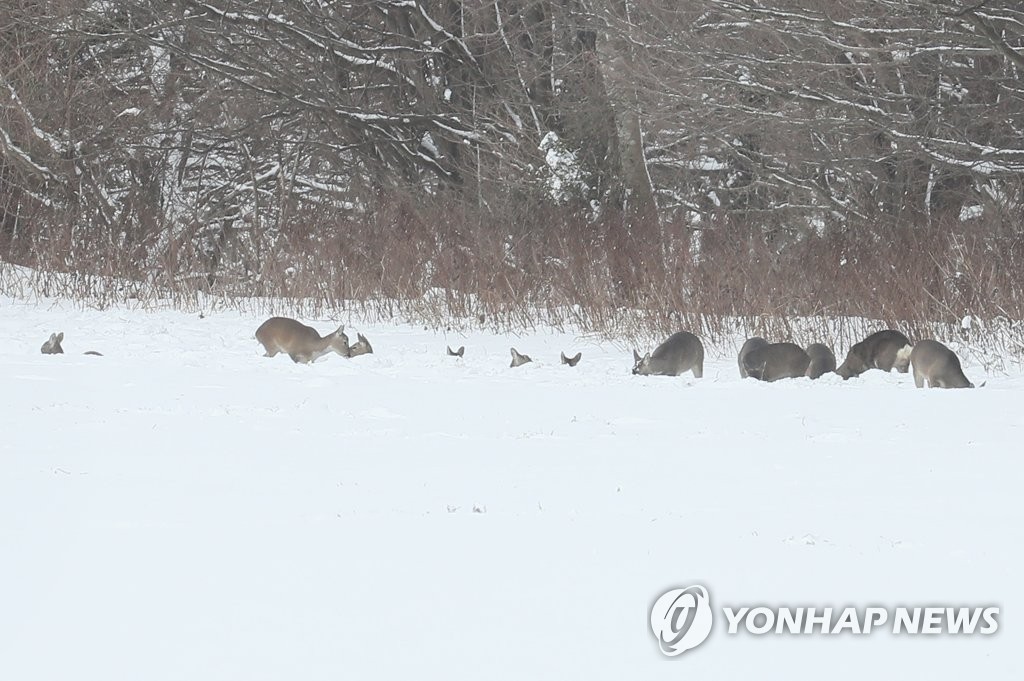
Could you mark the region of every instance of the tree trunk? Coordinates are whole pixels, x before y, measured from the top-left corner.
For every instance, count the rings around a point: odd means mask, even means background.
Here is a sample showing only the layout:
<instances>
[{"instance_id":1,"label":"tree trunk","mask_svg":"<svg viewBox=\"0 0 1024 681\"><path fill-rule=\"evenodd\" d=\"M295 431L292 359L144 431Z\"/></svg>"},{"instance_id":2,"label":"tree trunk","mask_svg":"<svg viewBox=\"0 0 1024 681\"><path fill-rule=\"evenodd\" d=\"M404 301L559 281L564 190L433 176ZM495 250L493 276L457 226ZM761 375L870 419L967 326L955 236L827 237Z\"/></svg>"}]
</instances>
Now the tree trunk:
<instances>
[{"instance_id":1,"label":"tree trunk","mask_svg":"<svg viewBox=\"0 0 1024 681\"><path fill-rule=\"evenodd\" d=\"M616 143L622 188L622 208L627 220L642 229L646 225L655 225L657 220L657 208L644 154L638 95L635 84L633 56L628 33L630 24L628 14L629 8L626 0L611 2L605 18L606 29L599 32L597 38L597 54L608 100L615 121Z\"/></svg>"}]
</instances>

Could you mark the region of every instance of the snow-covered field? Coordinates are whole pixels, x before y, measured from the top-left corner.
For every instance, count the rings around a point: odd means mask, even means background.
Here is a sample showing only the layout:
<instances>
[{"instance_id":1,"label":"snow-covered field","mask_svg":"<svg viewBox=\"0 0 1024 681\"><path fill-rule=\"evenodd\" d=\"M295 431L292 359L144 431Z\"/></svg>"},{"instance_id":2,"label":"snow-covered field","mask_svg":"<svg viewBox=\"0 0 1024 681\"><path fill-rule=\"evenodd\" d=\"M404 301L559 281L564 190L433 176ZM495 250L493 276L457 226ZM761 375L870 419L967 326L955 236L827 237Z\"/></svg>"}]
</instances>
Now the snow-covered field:
<instances>
[{"instance_id":1,"label":"snow-covered field","mask_svg":"<svg viewBox=\"0 0 1024 681\"><path fill-rule=\"evenodd\" d=\"M345 323L369 336L376 354L346 360L331 354L309 367L264 357L252 335L262 318L231 312L200 316L174 311L96 311L0 299L0 680L98 680L578 679L1022 679L1020 611L1024 608L1020 440L1024 437L1024 375L985 375L977 365L964 368L980 390L915 390L910 375L873 373L845 383L834 376L769 384L739 380L732 349L707 364L704 378L634 378L629 348L552 333L519 337L441 334L406 325ZM1001 630L993 636L727 636L721 618L706 643L674 660L662 657L648 626L648 607L665 589L693 584L707 585L714 605L999 605ZM63 356L41 356L39 345L57 329L66 332ZM510 370L509 345L533 356L532 365ZM562 350L584 354L574 370L557 363ZM464 361L445 356L445 344L467 346ZM326 333L336 320L306 320Z\"/></svg>"}]
</instances>

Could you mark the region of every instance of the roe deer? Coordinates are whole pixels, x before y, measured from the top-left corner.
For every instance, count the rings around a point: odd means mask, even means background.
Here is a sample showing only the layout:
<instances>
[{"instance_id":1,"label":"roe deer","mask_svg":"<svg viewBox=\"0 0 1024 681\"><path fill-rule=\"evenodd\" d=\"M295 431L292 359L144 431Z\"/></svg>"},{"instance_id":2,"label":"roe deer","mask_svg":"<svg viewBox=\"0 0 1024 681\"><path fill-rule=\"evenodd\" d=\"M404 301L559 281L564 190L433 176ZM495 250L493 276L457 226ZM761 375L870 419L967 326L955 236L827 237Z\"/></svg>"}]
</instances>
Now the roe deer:
<instances>
[{"instance_id":1,"label":"roe deer","mask_svg":"<svg viewBox=\"0 0 1024 681\"><path fill-rule=\"evenodd\" d=\"M823 374L835 371L836 367L836 359L832 350L826 345L819 343L811 343L805 350L810 359L806 374L809 378L814 379L820 378Z\"/></svg>"},{"instance_id":2,"label":"roe deer","mask_svg":"<svg viewBox=\"0 0 1024 681\"><path fill-rule=\"evenodd\" d=\"M514 368L533 361L528 355L521 354L514 348L510 348L512 359L510 366L510 368Z\"/></svg>"},{"instance_id":3,"label":"roe deer","mask_svg":"<svg viewBox=\"0 0 1024 681\"><path fill-rule=\"evenodd\" d=\"M61 343L64 337L63 331L56 333L52 333L47 341L42 344L41 349L41 354L63 354L64 352Z\"/></svg>"},{"instance_id":4,"label":"roe deer","mask_svg":"<svg viewBox=\"0 0 1024 681\"><path fill-rule=\"evenodd\" d=\"M63 332L52 333L46 342L41 346L41 354L65 354L61 344L64 338ZM99 356L103 356L102 353L92 350L83 353L84 355Z\"/></svg>"},{"instance_id":5,"label":"roe deer","mask_svg":"<svg viewBox=\"0 0 1024 681\"><path fill-rule=\"evenodd\" d=\"M695 378L701 378L703 373L704 348L699 338L689 332L681 331L671 336L655 349L653 353L648 353L642 358L634 348L634 355L635 365L632 371L633 375L660 375L677 376L691 369Z\"/></svg>"},{"instance_id":6,"label":"roe deer","mask_svg":"<svg viewBox=\"0 0 1024 681\"><path fill-rule=\"evenodd\" d=\"M894 367L901 373L907 373L912 347L906 335L894 330L885 330L874 333L852 347L843 363L835 371L845 379L858 376L873 367L888 372Z\"/></svg>"},{"instance_id":7,"label":"roe deer","mask_svg":"<svg viewBox=\"0 0 1024 681\"><path fill-rule=\"evenodd\" d=\"M785 378L805 377L810 360L808 354L796 344L785 342L762 345L751 350L744 358L744 367L748 376L764 381L770 382Z\"/></svg>"},{"instance_id":8,"label":"roe deer","mask_svg":"<svg viewBox=\"0 0 1024 681\"><path fill-rule=\"evenodd\" d=\"M975 388L974 384L968 380L962 370L959 359L953 351L943 344L934 340L922 340L915 345L910 356L916 386L922 389L926 380L929 387L948 388Z\"/></svg>"},{"instance_id":9,"label":"roe deer","mask_svg":"<svg viewBox=\"0 0 1024 681\"><path fill-rule=\"evenodd\" d=\"M309 363L332 351L344 357L350 357L348 338L344 332L344 325L322 338L316 330L290 318L274 317L264 322L257 330L255 336L266 350L265 356L272 357L281 352L288 354L295 363Z\"/></svg>"},{"instance_id":10,"label":"roe deer","mask_svg":"<svg viewBox=\"0 0 1024 681\"><path fill-rule=\"evenodd\" d=\"M579 352L575 356L571 357L567 357L564 352L561 352L561 364L570 366L571 367L575 367L579 362L583 353Z\"/></svg>"},{"instance_id":11,"label":"roe deer","mask_svg":"<svg viewBox=\"0 0 1024 681\"><path fill-rule=\"evenodd\" d=\"M447 356L453 356L461 358L464 357L465 346L461 346L455 351L452 350L450 346L446 346L447 348Z\"/></svg>"},{"instance_id":12,"label":"roe deer","mask_svg":"<svg viewBox=\"0 0 1024 681\"><path fill-rule=\"evenodd\" d=\"M745 357L754 349L767 345L769 344L763 337L753 337L746 340L740 350L738 357L738 365L741 378L746 378L748 374L744 364Z\"/></svg>"},{"instance_id":13,"label":"roe deer","mask_svg":"<svg viewBox=\"0 0 1024 681\"><path fill-rule=\"evenodd\" d=\"M373 350L368 340L361 333L357 333L357 343L350 346L349 349L349 357L355 357L364 354L372 354Z\"/></svg>"}]
</instances>

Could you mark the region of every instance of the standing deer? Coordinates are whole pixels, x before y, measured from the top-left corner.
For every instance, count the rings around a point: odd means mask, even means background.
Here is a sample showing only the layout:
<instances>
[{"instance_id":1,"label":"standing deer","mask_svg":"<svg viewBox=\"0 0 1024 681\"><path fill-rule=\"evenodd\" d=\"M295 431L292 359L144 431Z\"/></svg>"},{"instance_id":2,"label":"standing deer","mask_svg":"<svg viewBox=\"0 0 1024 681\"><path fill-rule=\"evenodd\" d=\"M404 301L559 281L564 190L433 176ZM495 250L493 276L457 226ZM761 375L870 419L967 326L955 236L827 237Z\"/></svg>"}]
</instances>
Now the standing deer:
<instances>
[{"instance_id":1,"label":"standing deer","mask_svg":"<svg viewBox=\"0 0 1024 681\"><path fill-rule=\"evenodd\" d=\"M959 358L953 351L943 344L934 340L922 340L915 345L910 356L916 388L922 388L927 380L928 387L949 388L975 388L974 384L969 381L963 372Z\"/></svg>"},{"instance_id":2,"label":"standing deer","mask_svg":"<svg viewBox=\"0 0 1024 681\"><path fill-rule=\"evenodd\" d=\"M785 342L764 345L756 347L748 352L744 359L744 367L748 376L770 382L785 378L793 378L805 376L811 359L806 352L796 344Z\"/></svg>"},{"instance_id":3,"label":"standing deer","mask_svg":"<svg viewBox=\"0 0 1024 681\"><path fill-rule=\"evenodd\" d=\"M753 337L746 340L740 350L738 357L738 365L741 378L746 378L748 374L744 364L744 360L749 353L755 349L769 344L763 337Z\"/></svg>"},{"instance_id":4,"label":"standing deer","mask_svg":"<svg viewBox=\"0 0 1024 681\"><path fill-rule=\"evenodd\" d=\"M873 367L888 372L895 368L902 373L907 373L909 366L912 347L906 335L894 330L883 330L871 335L851 348L843 364L835 371L845 379L858 376Z\"/></svg>"},{"instance_id":5,"label":"standing deer","mask_svg":"<svg viewBox=\"0 0 1024 681\"><path fill-rule=\"evenodd\" d=\"M689 370L695 378L701 378L703 373L704 348L698 337L686 331L680 331L671 336L655 349L653 353L648 353L642 358L634 348L634 357L635 365L632 371L633 375L658 375L677 376Z\"/></svg>"},{"instance_id":6,"label":"standing deer","mask_svg":"<svg viewBox=\"0 0 1024 681\"><path fill-rule=\"evenodd\" d=\"M274 317L264 322L257 330L255 336L266 350L265 356L273 357L282 352L288 354L295 363L309 363L332 351L344 357L350 357L348 338L344 332L344 325L322 338L315 329L290 318Z\"/></svg>"},{"instance_id":7,"label":"standing deer","mask_svg":"<svg viewBox=\"0 0 1024 681\"><path fill-rule=\"evenodd\" d=\"M812 343L805 350L810 359L806 374L810 379L816 379L827 373L832 372L836 370L836 359L832 350L826 345L819 343Z\"/></svg>"}]
</instances>

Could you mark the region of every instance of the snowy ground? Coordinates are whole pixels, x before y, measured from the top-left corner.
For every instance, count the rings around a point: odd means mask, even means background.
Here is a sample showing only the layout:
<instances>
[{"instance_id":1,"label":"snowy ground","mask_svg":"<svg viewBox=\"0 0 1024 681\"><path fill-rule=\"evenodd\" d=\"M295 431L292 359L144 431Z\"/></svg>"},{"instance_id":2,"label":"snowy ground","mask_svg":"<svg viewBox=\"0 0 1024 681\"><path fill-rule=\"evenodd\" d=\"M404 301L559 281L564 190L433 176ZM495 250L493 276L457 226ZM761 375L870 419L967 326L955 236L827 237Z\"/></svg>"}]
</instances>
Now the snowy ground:
<instances>
[{"instance_id":1,"label":"snowy ground","mask_svg":"<svg viewBox=\"0 0 1024 681\"><path fill-rule=\"evenodd\" d=\"M0 300L0 680L221 679L648 679L657 678L1022 679L1020 610L1024 608L1020 442L1024 434L1024 376L965 371L983 390L915 391L911 376L875 373L860 380L797 380L771 385L739 380L732 355L707 363L704 380L633 377L630 349L558 334L446 336L408 326L350 324L370 337L377 354L347 360L331 355L308 367L264 357L251 335L262 318L237 314L81 310ZM727 636L720 620L706 644L673 660L662 658L647 625L648 606L668 587L706 584L716 605L999 605L1000 633L986 637ZM64 356L42 356L38 346L55 330L65 331ZM508 369L510 344L533 356L535 364ZM584 354L575 370L557 364L562 350ZM467 346L464 361L444 356L445 343ZM326 333L332 320L312 322Z\"/></svg>"}]
</instances>

